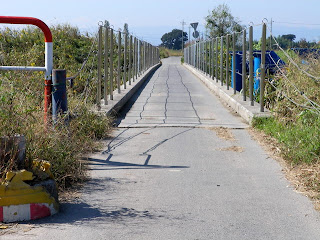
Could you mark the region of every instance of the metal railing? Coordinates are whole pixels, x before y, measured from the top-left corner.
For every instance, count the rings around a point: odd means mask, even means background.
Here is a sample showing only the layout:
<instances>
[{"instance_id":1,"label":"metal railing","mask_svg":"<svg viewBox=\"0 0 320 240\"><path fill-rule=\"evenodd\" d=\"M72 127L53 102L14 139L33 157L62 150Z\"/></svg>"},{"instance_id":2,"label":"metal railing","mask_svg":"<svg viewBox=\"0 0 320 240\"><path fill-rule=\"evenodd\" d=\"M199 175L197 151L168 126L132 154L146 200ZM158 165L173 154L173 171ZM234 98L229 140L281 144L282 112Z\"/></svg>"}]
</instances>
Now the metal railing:
<instances>
[{"instance_id":1,"label":"metal railing","mask_svg":"<svg viewBox=\"0 0 320 240\"><path fill-rule=\"evenodd\" d=\"M66 80L70 80L70 85L73 86L73 80L80 76L87 69L88 80L82 95L87 99L90 91L88 90L91 80L97 78L97 84L93 84L92 88L97 88L96 95L91 97L96 98L97 109L101 110L101 104L107 105L109 100L113 100L115 93L121 93L122 90L127 88L127 83L130 85L151 68L160 62L160 53L158 48L145 41L139 39L128 32L126 24L125 31L117 31L110 27L107 20L104 25L99 24L98 34L93 39L92 45L87 56L78 72L72 77L66 77L66 70L58 71L53 71L53 47L51 31L44 22L38 19L29 17L14 17L0 16L0 23L17 24L31 24L39 27L43 32L45 36L45 67L17 66L0 66L0 70L37 71L45 71L45 100L44 113L45 124L49 123L49 115L52 112L53 123L56 122L58 114L63 113L67 117L68 110L67 105ZM89 57L92 64L91 69L88 65ZM93 69L97 67L97 73ZM52 105L52 111L50 109Z\"/></svg>"},{"instance_id":2,"label":"metal railing","mask_svg":"<svg viewBox=\"0 0 320 240\"><path fill-rule=\"evenodd\" d=\"M44 119L45 123L47 123L50 110L49 108L51 104L52 81L53 59L53 50L52 35L50 30L48 26L44 22L39 19L30 17L3 16L0 16L0 23L7 24L21 24L34 25L40 28L44 34L45 38L45 67L19 66L0 66L0 70L26 71L41 71L45 72L45 86L44 93L45 97L44 102Z\"/></svg>"},{"instance_id":3,"label":"metal railing","mask_svg":"<svg viewBox=\"0 0 320 240\"><path fill-rule=\"evenodd\" d=\"M127 88L127 83L130 85L149 69L160 62L160 52L158 48L145 41L143 41L132 35L128 31L114 30L106 20L105 24L99 26L98 37L98 78L96 104L99 111L101 108L101 104L108 105L108 100L113 100L115 91L113 90L117 90L117 93L121 93L122 90Z\"/></svg>"},{"instance_id":4,"label":"metal railing","mask_svg":"<svg viewBox=\"0 0 320 240\"><path fill-rule=\"evenodd\" d=\"M240 32L234 32L225 36L217 37L206 40L198 41L184 49L184 55L185 63L190 65L197 69L217 82L220 82L222 87L226 83L227 90L231 85L234 94L241 93L243 97L243 101L247 101L247 96L248 94L252 106L254 106L254 94L254 79L259 78L260 83L259 90L260 96L259 100L260 106L260 111L264 113L264 95L266 71L266 65L265 61L266 57L266 23L261 23L262 29L261 48L259 52L261 55L261 62L259 70L259 74L254 71L253 60L254 62L253 39L253 26L249 27L248 41L246 40L247 34L246 29ZM239 65L237 67L237 59L239 55L242 59ZM239 87L239 76L241 76L241 83ZM249 62L249 66L247 70L247 59Z\"/></svg>"}]
</instances>

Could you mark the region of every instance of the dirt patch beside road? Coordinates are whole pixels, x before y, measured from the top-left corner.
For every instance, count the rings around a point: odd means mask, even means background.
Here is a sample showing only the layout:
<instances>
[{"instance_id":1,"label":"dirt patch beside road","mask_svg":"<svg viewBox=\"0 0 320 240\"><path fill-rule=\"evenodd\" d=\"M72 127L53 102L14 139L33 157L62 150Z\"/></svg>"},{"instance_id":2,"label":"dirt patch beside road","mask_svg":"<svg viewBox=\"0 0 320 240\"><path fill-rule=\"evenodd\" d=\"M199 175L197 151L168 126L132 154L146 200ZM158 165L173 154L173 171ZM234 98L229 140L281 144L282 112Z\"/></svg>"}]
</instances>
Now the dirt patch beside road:
<instances>
[{"instance_id":1,"label":"dirt patch beside road","mask_svg":"<svg viewBox=\"0 0 320 240\"><path fill-rule=\"evenodd\" d=\"M320 168L319 164L315 164L311 165L305 164L294 165L288 161L284 159L281 155L281 151L279 147L279 142L275 139L267 135L263 132L259 130L253 128L249 128L248 131L253 139L259 143L268 154L272 158L278 161L283 169L286 177L294 187L296 191L310 198L314 204L316 210L320 211L320 194L318 190L320 185Z\"/></svg>"}]
</instances>

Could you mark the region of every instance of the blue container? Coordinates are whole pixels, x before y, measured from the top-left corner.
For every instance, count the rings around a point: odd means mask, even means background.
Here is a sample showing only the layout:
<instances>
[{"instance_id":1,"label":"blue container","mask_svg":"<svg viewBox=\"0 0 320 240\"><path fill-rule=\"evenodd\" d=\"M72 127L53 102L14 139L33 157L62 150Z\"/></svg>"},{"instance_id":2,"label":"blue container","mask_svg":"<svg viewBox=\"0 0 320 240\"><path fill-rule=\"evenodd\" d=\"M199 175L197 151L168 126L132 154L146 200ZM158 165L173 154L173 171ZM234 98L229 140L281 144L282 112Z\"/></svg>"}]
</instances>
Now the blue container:
<instances>
[{"instance_id":1,"label":"blue container","mask_svg":"<svg viewBox=\"0 0 320 240\"><path fill-rule=\"evenodd\" d=\"M260 83L261 69L260 67L261 63L261 58L259 57L255 57L254 60L254 94L258 91L260 87Z\"/></svg>"},{"instance_id":2,"label":"blue container","mask_svg":"<svg viewBox=\"0 0 320 240\"><path fill-rule=\"evenodd\" d=\"M236 90L240 92L242 88L242 76L240 75L242 73L242 55L240 55L236 54L235 57L236 79ZM234 88L233 69L233 57L235 56L232 56L231 63L231 87ZM240 54L243 52L235 52ZM239 74L236 73L241 73Z\"/></svg>"}]
</instances>

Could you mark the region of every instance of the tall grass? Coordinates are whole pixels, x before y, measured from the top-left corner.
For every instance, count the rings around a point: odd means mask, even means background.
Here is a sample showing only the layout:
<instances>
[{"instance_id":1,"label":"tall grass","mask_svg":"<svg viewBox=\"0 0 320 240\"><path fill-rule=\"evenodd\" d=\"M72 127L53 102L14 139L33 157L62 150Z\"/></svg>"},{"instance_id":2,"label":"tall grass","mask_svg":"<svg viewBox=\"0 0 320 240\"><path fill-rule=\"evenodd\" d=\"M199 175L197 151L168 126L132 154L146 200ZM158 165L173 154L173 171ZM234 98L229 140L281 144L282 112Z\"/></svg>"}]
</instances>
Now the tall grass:
<instances>
[{"instance_id":1,"label":"tall grass","mask_svg":"<svg viewBox=\"0 0 320 240\"><path fill-rule=\"evenodd\" d=\"M284 157L293 164L300 164L305 163L310 164L319 163L320 157L320 119L319 110L314 104L320 105L320 83L309 77L293 64L285 56L286 65L282 73L278 72L272 79L272 85L267 84L267 103L275 117L268 119L258 119L254 121L253 125L258 128L263 130L268 134L276 138L280 143ZM316 76L320 76L320 61L310 56L308 58L302 59L291 51L287 52L299 66L302 69ZM302 64L303 59L306 64Z\"/></svg>"},{"instance_id":2,"label":"tall grass","mask_svg":"<svg viewBox=\"0 0 320 240\"><path fill-rule=\"evenodd\" d=\"M60 187L66 187L77 181L82 180L85 176L85 169L79 159L80 155L95 148L97 140L105 137L110 129L110 120L91 112L94 96L94 88L95 82L91 79L95 74L95 62L92 58L90 65L94 66L90 70L85 70L75 81L74 89L68 89L69 111L68 117L71 119L67 125L63 119L53 128L46 128L43 123L44 77L43 72L22 72L4 71L0 72L0 136L12 136L16 134L25 135L27 140L27 163L35 159L48 160L52 166L52 171ZM0 30L0 65L11 65L44 66L44 41L42 32L36 28L30 27L20 30L11 30L7 28ZM77 28L67 25L51 26L54 40L54 69L67 69L68 75L73 75L80 67L87 56L94 39L87 34L81 34ZM4 174L6 170L15 170L15 165L10 166L0 166L0 175Z\"/></svg>"},{"instance_id":3,"label":"tall grass","mask_svg":"<svg viewBox=\"0 0 320 240\"><path fill-rule=\"evenodd\" d=\"M161 59L170 57L171 56L181 56L183 55L181 50L174 50L162 47L160 47L160 57Z\"/></svg>"}]
</instances>

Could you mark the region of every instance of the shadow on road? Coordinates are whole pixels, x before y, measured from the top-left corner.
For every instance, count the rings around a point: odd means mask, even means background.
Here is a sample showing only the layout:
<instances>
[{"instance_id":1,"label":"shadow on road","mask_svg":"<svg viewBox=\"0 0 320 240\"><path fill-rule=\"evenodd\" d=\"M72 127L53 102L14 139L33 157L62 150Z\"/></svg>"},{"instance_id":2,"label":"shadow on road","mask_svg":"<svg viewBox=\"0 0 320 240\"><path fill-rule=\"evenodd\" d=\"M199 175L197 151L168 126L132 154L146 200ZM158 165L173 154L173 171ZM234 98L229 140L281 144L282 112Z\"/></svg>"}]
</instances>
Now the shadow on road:
<instances>
[{"instance_id":1,"label":"shadow on road","mask_svg":"<svg viewBox=\"0 0 320 240\"><path fill-rule=\"evenodd\" d=\"M158 218L163 216L157 215L157 216L152 214L148 211L139 211L132 208L128 208L124 207L113 210L102 210L95 207L91 206L86 203L82 202L76 203L65 203L61 204L61 211L57 214L50 217L32 221L33 222L25 222L20 224L33 224L38 226L38 224L66 224L66 223L75 225L80 224L88 223L94 221L95 223L102 222L112 222L116 221L123 222L131 219L140 218L153 219Z\"/></svg>"},{"instance_id":2,"label":"shadow on road","mask_svg":"<svg viewBox=\"0 0 320 240\"><path fill-rule=\"evenodd\" d=\"M159 165L148 165L148 163L151 157L151 155L146 155L146 160L144 164L139 164L122 162L110 161L112 154L110 154L106 160L91 158L86 159L88 160L87 164L90 165L111 167L109 168L95 168L95 172L97 170L111 170L130 169L161 169L180 168L189 168L189 166L179 166ZM119 167L123 167L124 168L119 168Z\"/></svg>"},{"instance_id":3,"label":"shadow on road","mask_svg":"<svg viewBox=\"0 0 320 240\"><path fill-rule=\"evenodd\" d=\"M132 183L135 183L126 179L115 179L107 177L103 178L94 178L87 182L83 190L85 197L81 197L80 199L73 199L68 202L61 203L60 209L59 213L50 217L22 223L20 224L31 224L36 227L45 224L50 227L50 224L54 224L51 226L55 229L55 224L70 224L74 225L89 224L95 224L113 222L125 223L126 222L135 219L154 219L162 217L164 216L155 214L148 211L142 211L132 208L128 208L124 205L121 204L117 205L101 204L101 202L112 200L112 193L114 193L120 185ZM89 197L91 205L87 204ZM100 198L106 195L109 198Z\"/></svg>"}]
</instances>

